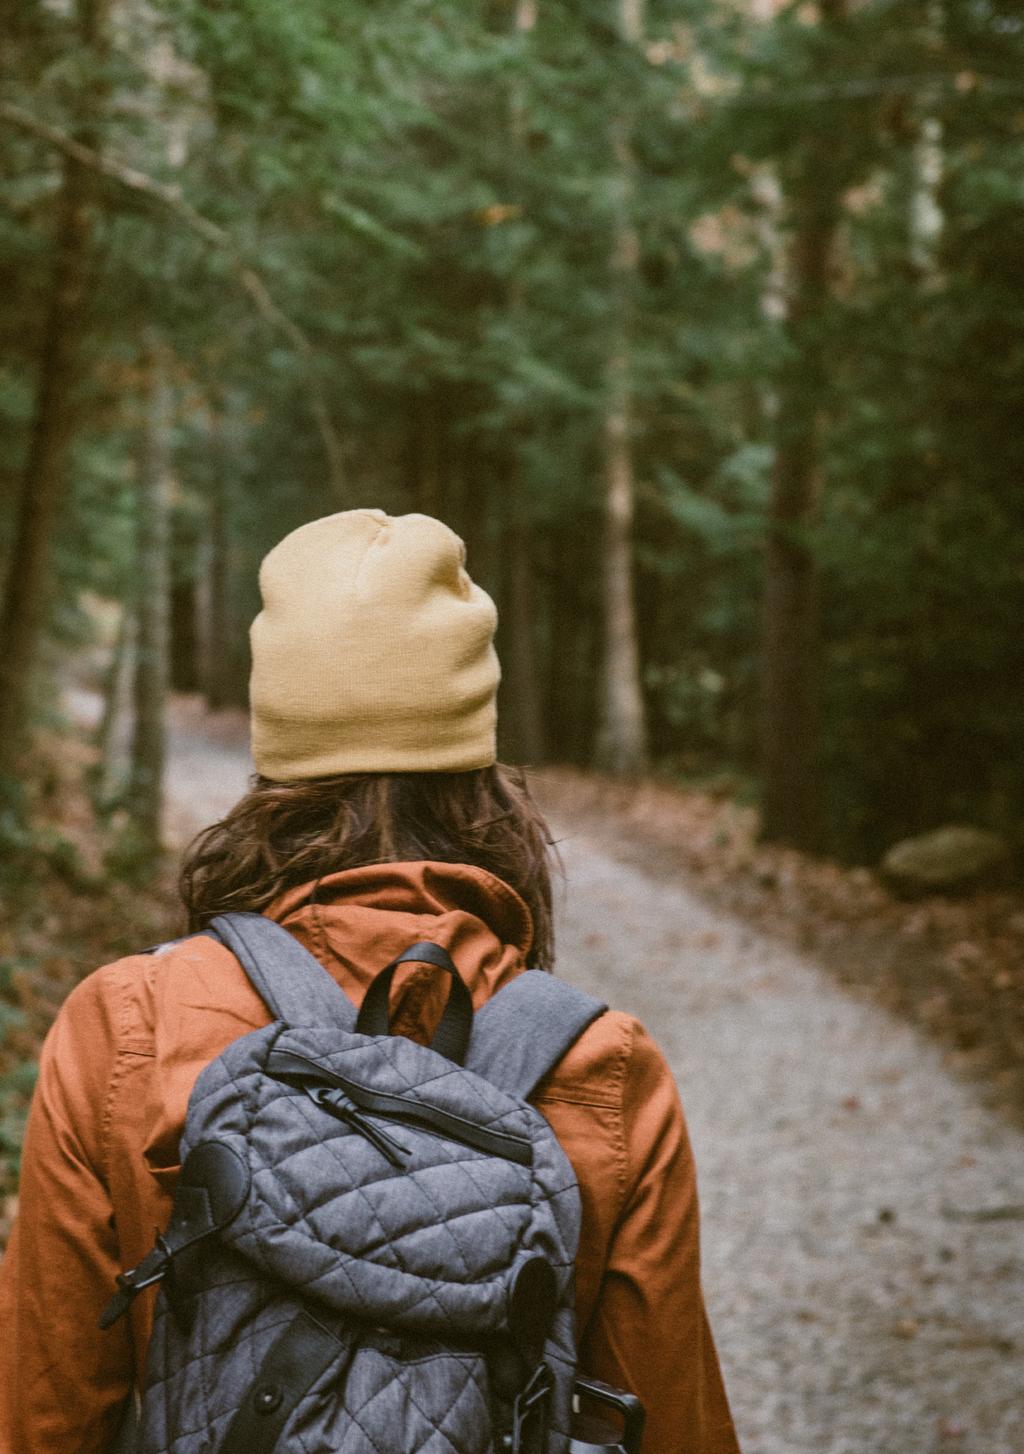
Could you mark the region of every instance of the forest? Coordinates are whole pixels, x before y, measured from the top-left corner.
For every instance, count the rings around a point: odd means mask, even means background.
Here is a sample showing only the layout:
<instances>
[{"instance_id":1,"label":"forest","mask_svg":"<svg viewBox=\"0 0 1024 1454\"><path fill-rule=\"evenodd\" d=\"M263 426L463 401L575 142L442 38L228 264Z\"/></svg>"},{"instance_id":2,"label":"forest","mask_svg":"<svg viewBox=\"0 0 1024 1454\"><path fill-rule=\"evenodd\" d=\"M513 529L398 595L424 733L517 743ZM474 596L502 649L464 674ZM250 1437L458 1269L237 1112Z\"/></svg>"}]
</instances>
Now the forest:
<instances>
[{"instance_id":1,"label":"forest","mask_svg":"<svg viewBox=\"0 0 1024 1454\"><path fill-rule=\"evenodd\" d=\"M164 686L243 706L257 560L297 522L356 504L439 514L467 539L471 568L500 604L505 758L728 783L759 807L765 836L868 864L896 839L953 821L1021 840L1024 488L1022 484L1024 24L1012 0L820 0L545 0L329 5L320 0L19 1L3 29L0 385L4 592L0 622L0 764L11 823L30 819L37 785L20 764L33 725L55 708L53 663L96 640L98 602L119 644L106 689L127 675L138 707L134 758L103 775L145 826L156 810Z\"/></svg>"}]
</instances>

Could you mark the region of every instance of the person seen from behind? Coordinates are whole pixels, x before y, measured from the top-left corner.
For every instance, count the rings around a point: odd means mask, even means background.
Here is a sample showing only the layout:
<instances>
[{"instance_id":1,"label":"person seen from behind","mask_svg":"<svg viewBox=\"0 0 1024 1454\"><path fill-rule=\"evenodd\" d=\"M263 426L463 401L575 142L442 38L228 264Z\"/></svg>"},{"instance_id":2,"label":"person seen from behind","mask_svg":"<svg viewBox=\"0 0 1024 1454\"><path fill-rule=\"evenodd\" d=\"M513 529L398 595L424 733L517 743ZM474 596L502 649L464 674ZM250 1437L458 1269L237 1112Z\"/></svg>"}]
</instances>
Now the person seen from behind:
<instances>
[{"instance_id":1,"label":"person seen from behind","mask_svg":"<svg viewBox=\"0 0 1024 1454\"><path fill-rule=\"evenodd\" d=\"M141 1263L172 1212L186 1109L197 1076L233 1041L270 1022L270 1013L225 944L199 934L218 915L242 911L267 916L292 934L357 1005L378 971L418 940L446 949L478 1009L527 967L554 969L549 832L520 774L496 763L495 607L465 571L462 541L435 519L362 508L302 525L267 555L260 573L263 608L252 627L252 745L256 776L237 806L195 840L185 857L180 885L191 935L158 952L129 956L88 975L68 997L46 1040L24 1148L20 1212L0 1273L0 1454L106 1454L145 1366L156 1298L150 1288L109 1331L97 1329L119 1272ZM611 1009L592 1021L532 1097L569 1159L579 1185L583 1225L574 1272L579 1371L637 1396L647 1409L642 1454L739 1454L701 1290L695 1168L674 1078L654 1041L634 1018ZM391 1031L428 1045L444 1009L447 987L434 967L404 965L391 992Z\"/></svg>"}]
</instances>

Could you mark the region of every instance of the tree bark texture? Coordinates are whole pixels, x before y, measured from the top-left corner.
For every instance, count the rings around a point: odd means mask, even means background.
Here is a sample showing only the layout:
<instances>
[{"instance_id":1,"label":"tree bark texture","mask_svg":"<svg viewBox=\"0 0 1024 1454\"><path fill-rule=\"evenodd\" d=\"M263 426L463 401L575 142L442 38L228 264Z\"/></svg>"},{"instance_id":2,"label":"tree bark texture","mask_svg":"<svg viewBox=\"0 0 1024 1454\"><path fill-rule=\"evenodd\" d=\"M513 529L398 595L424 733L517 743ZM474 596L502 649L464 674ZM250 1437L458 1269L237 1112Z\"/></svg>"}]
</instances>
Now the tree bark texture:
<instances>
[{"instance_id":1,"label":"tree bark texture","mask_svg":"<svg viewBox=\"0 0 1024 1454\"><path fill-rule=\"evenodd\" d=\"M444 493L444 478L443 418L440 402L433 394L421 399L416 413L417 426L414 444L415 456L414 496L417 511L438 518L442 517Z\"/></svg>"},{"instance_id":2,"label":"tree bark texture","mask_svg":"<svg viewBox=\"0 0 1024 1454\"><path fill-rule=\"evenodd\" d=\"M13 550L0 609L0 780L17 777L27 732L32 671L47 611L53 541L64 507L67 456L72 430L72 402L77 376L77 356L86 304L89 254L97 180L96 171L66 156L57 200L53 266L41 347L29 447L16 506L17 518ZM99 62L103 53L107 0L79 0L77 11L78 32L83 49ZM82 88L77 139L90 146L95 143L105 87L98 77Z\"/></svg>"},{"instance_id":3,"label":"tree bark texture","mask_svg":"<svg viewBox=\"0 0 1024 1454\"><path fill-rule=\"evenodd\" d=\"M513 523L505 529L503 540L504 590L503 597L503 665L502 706L504 753L517 763L537 766L545 759L545 738L535 615L534 532L524 523Z\"/></svg>"},{"instance_id":4,"label":"tree bark texture","mask_svg":"<svg viewBox=\"0 0 1024 1454\"><path fill-rule=\"evenodd\" d=\"M134 730L132 742L129 802L134 829L144 849L159 852L165 746L165 709L169 680L170 535L172 402L166 359L160 343L151 342L144 361L142 411L139 444L137 510L137 640L134 687Z\"/></svg>"},{"instance_id":5,"label":"tree bark texture","mask_svg":"<svg viewBox=\"0 0 1024 1454\"><path fill-rule=\"evenodd\" d=\"M128 601L122 608L117 635L104 685L103 711L96 738L99 755L96 793L101 809L114 804L123 788L126 771L126 740L134 677L135 641L135 623L134 602Z\"/></svg>"},{"instance_id":6,"label":"tree bark texture","mask_svg":"<svg viewBox=\"0 0 1024 1454\"><path fill-rule=\"evenodd\" d=\"M224 439L224 421L215 403L210 425L210 446L214 473L208 501L208 526L201 608L200 654L202 690L210 710L220 710L229 704L231 693L229 689L233 675L232 626L230 608L230 540L229 461Z\"/></svg>"},{"instance_id":7,"label":"tree bark texture","mask_svg":"<svg viewBox=\"0 0 1024 1454\"><path fill-rule=\"evenodd\" d=\"M597 745L597 766L605 771L620 774L641 772L647 763L647 737L633 583L633 527L635 500L631 424L627 387L609 410L603 423L604 471L604 522L602 568L604 648L602 667L601 715Z\"/></svg>"},{"instance_id":8,"label":"tree bark texture","mask_svg":"<svg viewBox=\"0 0 1024 1454\"><path fill-rule=\"evenodd\" d=\"M502 755L516 763L539 765L545 758L544 702L539 675L534 558L537 542L519 486L520 459L513 445L507 453L507 477L500 481L501 534L500 541L501 584L500 641L503 672L499 717ZM521 88L513 85L509 99L510 129L513 154L519 154L525 145L526 117ZM517 0L514 15L516 33L528 38L538 22L537 0ZM523 312L523 281L512 277L507 288L507 308L513 319ZM529 428L529 420L522 420L522 428Z\"/></svg>"},{"instance_id":9,"label":"tree bark texture","mask_svg":"<svg viewBox=\"0 0 1024 1454\"><path fill-rule=\"evenodd\" d=\"M561 524L547 534L547 576L560 582L550 594L548 613L549 644L545 685L547 744L549 752L555 761L569 761L582 766L589 764L594 750L592 724L597 714L597 687L602 649L597 613L592 610L587 578L597 573L601 554L601 543L581 542L571 524ZM572 559L575 569L565 577L565 562Z\"/></svg>"},{"instance_id":10,"label":"tree bark texture","mask_svg":"<svg viewBox=\"0 0 1024 1454\"><path fill-rule=\"evenodd\" d=\"M811 537L822 486L821 438L828 361L821 334L823 314L829 297L831 264L840 220L844 178L841 147L824 132L806 142L804 165L788 199L791 221L787 317L791 361L783 368L777 397L776 446L769 505L762 605L761 670L761 714L762 830L765 837L810 850L820 845L821 804L818 754L820 653L818 572ZM822 24L839 24L845 17L847 0L823 0Z\"/></svg>"},{"instance_id":11,"label":"tree bark texture","mask_svg":"<svg viewBox=\"0 0 1024 1454\"><path fill-rule=\"evenodd\" d=\"M934 116L926 116L920 121L913 151L908 224L910 261L923 281L932 285L939 281L938 259L944 224L944 218L940 198L945 165L942 122Z\"/></svg>"},{"instance_id":12,"label":"tree bark texture","mask_svg":"<svg viewBox=\"0 0 1024 1454\"><path fill-rule=\"evenodd\" d=\"M196 585L193 579L175 581L171 588L170 605L170 670L172 691L191 694L199 689L199 675L197 654L198 642L197 620L198 610Z\"/></svg>"},{"instance_id":13,"label":"tree bark texture","mask_svg":"<svg viewBox=\"0 0 1024 1454\"><path fill-rule=\"evenodd\" d=\"M635 510L634 422L631 346L631 304L639 261L638 241L632 219L634 164L629 116L625 112L613 118L611 132L618 194L611 262L611 305L614 321L608 361L607 400L602 430L603 480L603 534L602 589L604 647L599 725L596 746L596 765L604 771L619 774L642 772L647 763L647 730L633 583L634 564L633 525ZM619 0L619 31L623 40L637 45L643 37L643 0Z\"/></svg>"}]
</instances>

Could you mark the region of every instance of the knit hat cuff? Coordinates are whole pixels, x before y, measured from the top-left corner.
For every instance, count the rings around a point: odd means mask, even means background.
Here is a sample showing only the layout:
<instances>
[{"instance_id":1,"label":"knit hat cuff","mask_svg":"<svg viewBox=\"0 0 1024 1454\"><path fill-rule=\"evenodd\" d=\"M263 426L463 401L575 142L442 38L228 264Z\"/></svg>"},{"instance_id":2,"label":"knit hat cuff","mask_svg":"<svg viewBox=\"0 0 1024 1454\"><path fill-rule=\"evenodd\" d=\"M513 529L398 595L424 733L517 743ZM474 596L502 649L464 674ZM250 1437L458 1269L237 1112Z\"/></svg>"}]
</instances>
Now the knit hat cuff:
<instances>
[{"instance_id":1,"label":"knit hat cuff","mask_svg":"<svg viewBox=\"0 0 1024 1454\"><path fill-rule=\"evenodd\" d=\"M292 781L354 773L468 771L494 765L496 761L496 710L492 696L477 713L431 719L420 713L403 719L391 714L386 721L350 720L332 724L328 738L323 721L305 722L273 714L264 709L254 723L252 749L255 768L260 775L274 781Z\"/></svg>"}]
</instances>

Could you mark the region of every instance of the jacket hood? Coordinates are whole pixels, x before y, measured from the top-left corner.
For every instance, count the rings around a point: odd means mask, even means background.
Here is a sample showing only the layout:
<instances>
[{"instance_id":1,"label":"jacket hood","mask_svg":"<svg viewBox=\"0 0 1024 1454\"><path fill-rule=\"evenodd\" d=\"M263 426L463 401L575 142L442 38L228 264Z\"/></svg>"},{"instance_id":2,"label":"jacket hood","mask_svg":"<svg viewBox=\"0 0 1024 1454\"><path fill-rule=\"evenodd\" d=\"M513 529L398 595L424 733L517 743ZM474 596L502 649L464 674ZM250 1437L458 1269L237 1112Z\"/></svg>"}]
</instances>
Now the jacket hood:
<instances>
[{"instance_id":1,"label":"jacket hood","mask_svg":"<svg viewBox=\"0 0 1024 1454\"><path fill-rule=\"evenodd\" d=\"M287 928L311 951L358 1003L373 976L413 942L425 939L438 943L449 952L479 1003L522 966L534 938L530 909L515 891L488 871L470 865L427 862L376 864L342 871L282 895L266 912Z\"/></svg>"},{"instance_id":2,"label":"jacket hood","mask_svg":"<svg viewBox=\"0 0 1024 1454\"><path fill-rule=\"evenodd\" d=\"M417 862L373 865L341 871L283 894L265 912L295 935L358 1006L373 978L407 947L421 939L437 943L448 951L470 991L475 1009L524 968L534 932L528 906L512 888L489 872L471 865ZM186 939L146 961L155 1062L146 1154L151 1169L174 1165L189 1095L200 1071L232 1040L270 1021L269 1013L230 952L207 937ZM447 976L428 966L400 966L392 992L392 1030L427 1043L433 1034L447 995Z\"/></svg>"}]
</instances>

